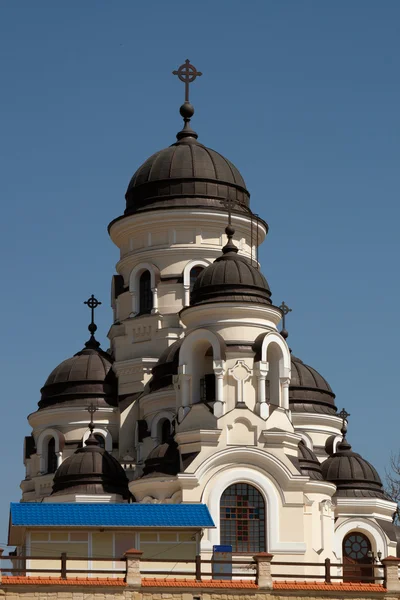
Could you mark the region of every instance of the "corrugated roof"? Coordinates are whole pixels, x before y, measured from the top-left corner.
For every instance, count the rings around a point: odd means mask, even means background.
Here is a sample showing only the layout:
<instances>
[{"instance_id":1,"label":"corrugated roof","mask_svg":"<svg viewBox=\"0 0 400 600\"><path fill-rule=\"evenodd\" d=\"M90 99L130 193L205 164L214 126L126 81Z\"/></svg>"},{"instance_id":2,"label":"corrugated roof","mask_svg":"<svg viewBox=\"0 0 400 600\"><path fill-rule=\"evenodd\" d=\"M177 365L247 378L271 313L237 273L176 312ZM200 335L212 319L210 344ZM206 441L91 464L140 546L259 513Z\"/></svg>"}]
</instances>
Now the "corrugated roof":
<instances>
[{"instance_id":1,"label":"corrugated roof","mask_svg":"<svg viewBox=\"0 0 400 600\"><path fill-rule=\"evenodd\" d=\"M74 503L11 503L11 526L26 526L36 527L40 526L119 527L213 527L214 525L206 504L142 504L138 503L128 504Z\"/></svg>"}]
</instances>

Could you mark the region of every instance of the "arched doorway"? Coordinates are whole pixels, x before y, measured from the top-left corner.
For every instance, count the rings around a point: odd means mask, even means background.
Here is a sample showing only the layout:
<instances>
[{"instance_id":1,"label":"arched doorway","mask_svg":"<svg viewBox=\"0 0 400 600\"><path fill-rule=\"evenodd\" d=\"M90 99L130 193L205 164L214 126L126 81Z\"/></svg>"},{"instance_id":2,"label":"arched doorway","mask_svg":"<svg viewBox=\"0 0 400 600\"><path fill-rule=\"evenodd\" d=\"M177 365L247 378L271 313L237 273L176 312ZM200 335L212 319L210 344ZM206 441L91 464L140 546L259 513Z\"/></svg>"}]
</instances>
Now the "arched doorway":
<instances>
[{"instance_id":1,"label":"arched doorway","mask_svg":"<svg viewBox=\"0 0 400 600\"><path fill-rule=\"evenodd\" d=\"M373 581L374 572L372 566L372 552L370 540L366 535L360 532L351 532L345 536L343 543L343 581L348 582L363 582Z\"/></svg>"},{"instance_id":2,"label":"arched doorway","mask_svg":"<svg viewBox=\"0 0 400 600\"><path fill-rule=\"evenodd\" d=\"M263 552L266 550L265 533L265 503L263 498L259 491L253 486L243 483L230 485L221 496L220 507L220 544L232 546L233 553L250 553Z\"/></svg>"}]
</instances>

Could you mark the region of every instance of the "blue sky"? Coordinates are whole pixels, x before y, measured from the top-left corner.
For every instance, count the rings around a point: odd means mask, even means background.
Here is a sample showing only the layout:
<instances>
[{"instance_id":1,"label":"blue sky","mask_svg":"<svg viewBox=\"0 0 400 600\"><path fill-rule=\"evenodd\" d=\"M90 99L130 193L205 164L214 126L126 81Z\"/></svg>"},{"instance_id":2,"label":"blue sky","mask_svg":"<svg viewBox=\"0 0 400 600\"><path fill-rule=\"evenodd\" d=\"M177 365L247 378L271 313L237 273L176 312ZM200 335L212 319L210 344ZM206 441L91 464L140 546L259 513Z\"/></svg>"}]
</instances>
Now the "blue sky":
<instances>
[{"instance_id":1,"label":"blue sky","mask_svg":"<svg viewBox=\"0 0 400 600\"><path fill-rule=\"evenodd\" d=\"M16 0L0 5L1 122L0 141L1 229L0 244L3 291L0 295L3 423L1 439L2 487L0 502L0 544L6 539L9 502L20 499L19 482L23 476L22 451L23 437L30 432L25 417L36 408L40 389L49 373L60 361L79 350L87 338L88 310L82 303L92 292L104 302L98 313L99 337L106 348L106 333L111 322L110 283L118 253L107 236L106 225L124 210L124 193L132 173L153 152L172 143L181 123L178 110L183 98L183 87L171 73L188 57L204 75L191 87L196 113L192 123L202 142L225 155L240 168L251 194L252 208L270 224L270 233L260 252L263 271L270 283L275 304L284 299L294 309L288 318L289 340L295 354L324 374L336 392L338 405L350 411L349 438L355 448L383 473L391 452L399 449L398 352L399 241L400 73L399 1L341 0L321 3L317 0L164 2L49 1L33 2Z\"/></svg>"}]
</instances>

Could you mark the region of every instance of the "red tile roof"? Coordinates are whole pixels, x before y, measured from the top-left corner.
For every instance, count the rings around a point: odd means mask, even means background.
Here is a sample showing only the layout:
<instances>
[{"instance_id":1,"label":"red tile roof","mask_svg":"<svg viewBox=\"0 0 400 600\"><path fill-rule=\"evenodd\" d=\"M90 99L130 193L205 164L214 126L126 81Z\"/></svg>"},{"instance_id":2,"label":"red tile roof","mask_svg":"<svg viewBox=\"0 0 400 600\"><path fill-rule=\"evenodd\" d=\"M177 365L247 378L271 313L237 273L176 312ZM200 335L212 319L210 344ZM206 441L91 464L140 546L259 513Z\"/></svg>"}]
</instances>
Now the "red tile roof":
<instances>
[{"instance_id":1,"label":"red tile roof","mask_svg":"<svg viewBox=\"0 0 400 600\"><path fill-rule=\"evenodd\" d=\"M351 592L355 591L366 592L378 592L383 593L387 591L382 585L370 583L336 583L289 581L275 581L273 584L273 590L304 590L327 591L347 591Z\"/></svg>"},{"instance_id":2,"label":"red tile roof","mask_svg":"<svg viewBox=\"0 0 400 600\"><path fill-rule=\"evenodd\" d=\"M121 578L72 578L62 579L57 577L2 576L2 586L13 585L48 585L98 587L126 587L126 582ZM334 583L295 581L274 581L273 590L287 590L351 592L382 593L386 591L382 585L370 583ZM180 579L142 578L142 587L196 588L233 589L248 589L257 590L258 587L255 582L247 580L204 580L200 582L190 579Z\"/></svg>"},{"instance_id":3,"label":"red tile roof","mask_svg":"<svg viewBox=\"0 0 400 600\"><path fill-rule=\"evenodd\" d=\"M227 580L205 580L200 582L192 579L153 579L147 578L142 580L142 587L168 587L213 588L241 588L258 590L258 586L252 581L240 580L231 581Z\"/></svg>"},{"instance_id":4,"label":"red tile roof","mask_svg":"<svg viewBox=\"0 0 400 600\"><path fill-rule=\"evenodd\" d=\"M113 587L117 586L120 587L126 585L125 581L121 578L72 578L64 579L57 577L36 577L14 576L3 576L1 584L2 586L13 585L51 585L74 586L101 586Z\"/></svg>"}]
</instances>

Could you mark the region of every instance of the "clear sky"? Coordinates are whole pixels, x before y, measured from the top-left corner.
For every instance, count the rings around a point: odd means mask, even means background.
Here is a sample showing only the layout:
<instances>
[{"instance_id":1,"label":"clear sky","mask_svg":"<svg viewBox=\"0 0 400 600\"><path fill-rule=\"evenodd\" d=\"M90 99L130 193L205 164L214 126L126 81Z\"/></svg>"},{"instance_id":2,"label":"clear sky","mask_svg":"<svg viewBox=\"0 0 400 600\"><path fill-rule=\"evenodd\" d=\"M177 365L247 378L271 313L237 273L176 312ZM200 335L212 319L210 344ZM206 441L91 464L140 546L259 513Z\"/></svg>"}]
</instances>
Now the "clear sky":
<instances>
[{"instance_id":1,"label":"clear sky","mask_svg":"<svg viewBox=\"0 0 400 600\"><path fill-rule=\"evenodd\" d=\"M240 168L251 194L252 209L268 221L271 231L260 252L263 271L271 286L275 303L284 300L294 309L287 320L293 352L326 376L337 396L337 404L350 412L349 441L383 473L391 452L399 449L398 314L399 279L400 53L400 1L338 0L329 3L318 0L203 0L199 2L72 0L66 2L18 0L0 3L0 139L1 243L2 390L0 543L6 540L9 501L20 499L19 483L24 474L22 459L23 436L31 433L25 417L36 409L40 388L55 365L80 349L87 338L88 310L82 303L92 292L104 302L98 313L99 338L107 348L106 335L111 322L110 283L118 253L108 237L106 225L124 210L124 194L131 175L150 154L172 143L181 124L178 110L183 98L182 84L171 74L187 57L204 75L192 85L192 100L197 112L192 122L201 142L225 155Z\"/></svg>"}]
</instances>

